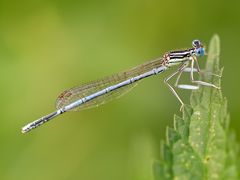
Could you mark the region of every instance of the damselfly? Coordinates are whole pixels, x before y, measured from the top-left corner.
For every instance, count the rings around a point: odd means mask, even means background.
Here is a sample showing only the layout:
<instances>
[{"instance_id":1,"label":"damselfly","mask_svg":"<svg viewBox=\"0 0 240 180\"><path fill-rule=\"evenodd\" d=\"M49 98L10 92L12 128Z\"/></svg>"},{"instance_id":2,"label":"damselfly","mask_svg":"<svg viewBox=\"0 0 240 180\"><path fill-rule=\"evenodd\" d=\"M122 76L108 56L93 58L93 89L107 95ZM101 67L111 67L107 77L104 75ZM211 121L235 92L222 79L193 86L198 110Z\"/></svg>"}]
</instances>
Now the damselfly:
<instances>
[{"instance_id":1,"label":"damselfly","mask_svg":"<svg viewBox=\"0 0 240 180\"><path fill-rule=\"evenodd\" d=\"M171 51L163 55L163 57L150 61L124 72L120 73L95 81L72 88L63 92L57 99L56 106L57 110L56 111L37 120L28 124L22 128L22 132L25 133L41 125L59 115L71 110L80 110L95 107L110 101L111 100L124 94L130 90L135 86L137 82L145 78L150 76L159 74L165 71L171 67L178 65L178 68L174 73L167 77L166 77L164 81L172 92L174 94L181 104L180 111L184 105L183 101L181 99L173 87L169 83L168 81L175 76L178 75L175 85L176 87L184 89L198 89L200 85L207 86L219 89L220 88L210 83L197 80L194 79L193 73L196 72L200 73L200 69L198 63L197 58L205 55L205 50L203 46L199 40L194 40L192 43L192 48L187 49L183 50ZM190 76L191 82L196 85L183 85L178 84L180 78L183 72L190 72Z\"/></svg>"}]
</instances>

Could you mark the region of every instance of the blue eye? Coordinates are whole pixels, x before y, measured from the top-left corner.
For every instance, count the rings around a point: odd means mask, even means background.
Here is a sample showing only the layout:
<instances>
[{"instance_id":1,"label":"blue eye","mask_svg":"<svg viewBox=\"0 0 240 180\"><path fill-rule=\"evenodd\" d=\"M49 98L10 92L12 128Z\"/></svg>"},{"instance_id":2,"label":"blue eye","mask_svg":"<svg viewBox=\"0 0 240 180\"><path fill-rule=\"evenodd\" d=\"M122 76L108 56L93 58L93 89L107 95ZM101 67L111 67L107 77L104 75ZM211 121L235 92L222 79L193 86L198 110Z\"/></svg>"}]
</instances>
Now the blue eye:
<instances>
[{"instance_id":1,"label":"blue eye","mask_svg":"<svg viewBox=\"0 0 240 180\"><path fill-rule=\"evenodd\" d=\"M204 56L205 52L205 50L202 46L201 48L196 49L196 55L199 56Z\"/></svg>"}]
</instances>

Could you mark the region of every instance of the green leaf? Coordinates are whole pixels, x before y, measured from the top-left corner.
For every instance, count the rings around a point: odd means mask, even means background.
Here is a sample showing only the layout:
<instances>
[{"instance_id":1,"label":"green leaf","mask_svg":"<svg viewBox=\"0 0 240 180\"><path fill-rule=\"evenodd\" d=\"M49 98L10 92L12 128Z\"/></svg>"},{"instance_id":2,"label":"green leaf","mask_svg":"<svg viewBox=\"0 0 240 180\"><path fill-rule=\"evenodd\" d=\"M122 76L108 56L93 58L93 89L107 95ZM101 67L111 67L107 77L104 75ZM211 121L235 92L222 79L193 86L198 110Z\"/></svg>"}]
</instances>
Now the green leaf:
<instances>
[{"instance_id":1,"label":"green leaf","mask_svg":"<svg viewBox=\"0 0 240 180\"><path fill-rule=\"evenodd\" d=\"M174 116L174 129L170 128L167 128L167 132L166 143L163 143L162 148L162 161L154 163L154 174L156 180L163 179L178 179L182 180L189 179L210 179L238 179L238 146L233 132L229 130L229 115L227 111L227 100L222 95L221 90L214 88L202 86L197 90L192 92L190 102L191 106L185 105L182 118L178 116ZM221 85L221 78L215 75L222 75L223 69L219 69L220 41L218 36L214 35L210 42L206 67L204 72L200 77L201 80L212 83L220 87Z\"/></svg>"}]
</instances>

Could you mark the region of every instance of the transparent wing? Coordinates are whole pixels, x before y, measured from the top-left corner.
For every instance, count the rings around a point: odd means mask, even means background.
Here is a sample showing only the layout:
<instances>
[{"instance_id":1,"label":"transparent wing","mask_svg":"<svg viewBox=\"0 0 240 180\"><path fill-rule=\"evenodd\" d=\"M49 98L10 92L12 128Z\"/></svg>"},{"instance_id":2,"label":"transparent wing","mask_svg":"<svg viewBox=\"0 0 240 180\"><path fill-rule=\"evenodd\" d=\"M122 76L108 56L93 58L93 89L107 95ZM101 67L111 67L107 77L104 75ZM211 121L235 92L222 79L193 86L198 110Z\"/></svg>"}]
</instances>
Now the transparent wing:
<instances>
[{"instance_id":1,"label":"transparent wing","mask_svg":"<svg viewBox=\"0 0 240 180\"><path fill-rule=\"evenodd\" d=\"M141 74L149 71L162 65L162 58L158 58L158 59L151 61L147 62L129 70L129 71L122 72L108 77L78 86L65 91L60 94L56 101L56 108L58 109L63 107L77 100L92 94L105 88L119 83L130 78ZM90 108L98 106L104 104L125 94L131 90L132 88L136 86L136 82L132 84L128 85L115 90L103 95L89 101L71 110L72 111L76 111Z\"/></svg>"}]
</instances>

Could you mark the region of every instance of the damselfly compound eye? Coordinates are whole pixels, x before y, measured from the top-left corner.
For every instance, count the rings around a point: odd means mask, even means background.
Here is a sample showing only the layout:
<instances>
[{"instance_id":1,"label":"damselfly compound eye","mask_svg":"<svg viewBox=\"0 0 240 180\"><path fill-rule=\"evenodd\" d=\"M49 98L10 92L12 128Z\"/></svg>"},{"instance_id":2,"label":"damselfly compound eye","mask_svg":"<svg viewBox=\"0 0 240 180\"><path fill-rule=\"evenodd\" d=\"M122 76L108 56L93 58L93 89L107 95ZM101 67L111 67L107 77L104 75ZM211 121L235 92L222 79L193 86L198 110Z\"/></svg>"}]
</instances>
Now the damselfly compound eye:
<instances>
[{"instance_id":1,"label":"damselfly compound eye","mask_svg":"<svg viewBox=\"0 0 240 180\"><path fill-rule=\"evenodd\" d=\"M198 48L196 51L196 55L199 56L204 56L205 54L205 49L202 47Z\"/></svg>"},{"instance_id":2,"label":"damselfly compound eye","mask_svg":"<svg viewBox=\"0 0 240 180\"><path fill-rule=\"evenodd\" d=\"M198 48L201 47L201 42L198 40L193 40L192 45L194 48Z\"/></svg>"}]
</instances>

